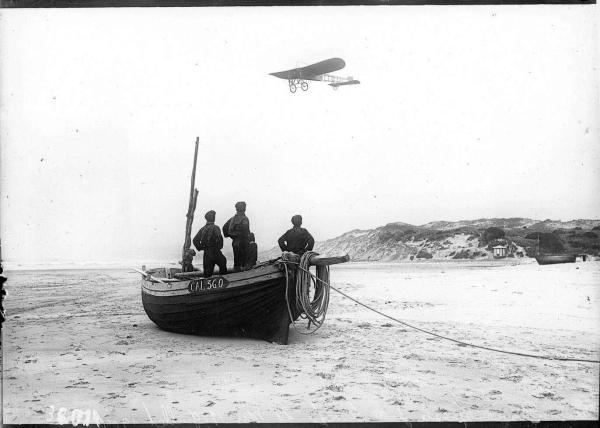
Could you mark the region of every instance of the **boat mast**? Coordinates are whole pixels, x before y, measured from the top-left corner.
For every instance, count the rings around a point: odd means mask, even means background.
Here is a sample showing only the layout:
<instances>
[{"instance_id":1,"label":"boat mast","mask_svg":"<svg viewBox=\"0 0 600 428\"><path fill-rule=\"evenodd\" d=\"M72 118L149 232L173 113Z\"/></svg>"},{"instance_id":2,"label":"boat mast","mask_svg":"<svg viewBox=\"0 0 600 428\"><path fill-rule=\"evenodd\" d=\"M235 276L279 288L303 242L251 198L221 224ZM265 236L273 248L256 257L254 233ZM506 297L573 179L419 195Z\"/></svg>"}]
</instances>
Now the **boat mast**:
<instances>
[{"instance_id":1,"label":"boat mast","mask_svg":"<svg viewBox=\"0 0 600 428\"><path fill-rule=\"evenodd\" d=\"M190 249L191 245L191 231L196 204L197 201L198 191L195 187L195 179L197 159L199 140L198 136L195 143L195 149L192 173L191 178L190 198L188 208L186 224L185 237L182 253L182 266L186 259L186 252Z\"/></svg>"}]
</instances>

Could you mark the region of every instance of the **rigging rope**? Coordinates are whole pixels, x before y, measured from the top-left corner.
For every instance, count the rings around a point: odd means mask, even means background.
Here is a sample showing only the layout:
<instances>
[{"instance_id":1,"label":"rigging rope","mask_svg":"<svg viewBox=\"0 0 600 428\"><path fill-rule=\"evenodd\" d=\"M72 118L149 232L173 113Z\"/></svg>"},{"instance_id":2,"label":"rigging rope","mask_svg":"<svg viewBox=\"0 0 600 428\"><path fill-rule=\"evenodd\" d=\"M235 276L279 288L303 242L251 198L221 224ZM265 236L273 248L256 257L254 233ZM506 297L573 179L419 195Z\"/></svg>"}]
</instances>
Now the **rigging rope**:
<instances>
[{"instance_id":1,"label":"rigging rope","mask_svg":"<svg viewBox=\"0 0 600 428\"><path fill-rule=\"evenodd\" d=\"M501 353L526 357L550 360L563 361L580 362L600 364L600 360L569 358L539 355L498 349L469 343L465 342L435 333L418 327L405 322L377 310L359 301L330 285L328 279L326 283L321 277L312 278L314 282L318 281L327 287L327 294L329 294L329 288L330 288L352 301L378 314L403 325L424 333L465 346ZM298 264L298 269L302 271L304 275L308 275L313 276L311 272L302 264ZM327 280L329 277L329 272L327 268ZM286 279L287 277L287 266L286 268ZM327 303L329 298L327 295ZM324 308L326 312L327 307ZM322 322L324 319L324 313Z\"/></svg>"},{"instance_id":2,"label":"rigging rope","mask_svg":"<svg viewBox=\"0 0 600 428\"><path fill-rule=\"evenodd\" d=\"M303 332L297 328L291 305L289 294L290 284L288 268L285 261L283 264L286 275L286 299L288 311L294 327L300 334L312 334L318 330L324 322L329 302L329 266L316 266L316 276L309 271L311 257L319 253L308 251L302 255L299 263L287 261L289 263L297 264L299 269L296 271L294 308L296 312L300 312L300 318L308 319L307 332ZM311 283L314 290L313 298L310 297ZM311 323L315 328L310 330Z\"/></svg>"}]
</instances>

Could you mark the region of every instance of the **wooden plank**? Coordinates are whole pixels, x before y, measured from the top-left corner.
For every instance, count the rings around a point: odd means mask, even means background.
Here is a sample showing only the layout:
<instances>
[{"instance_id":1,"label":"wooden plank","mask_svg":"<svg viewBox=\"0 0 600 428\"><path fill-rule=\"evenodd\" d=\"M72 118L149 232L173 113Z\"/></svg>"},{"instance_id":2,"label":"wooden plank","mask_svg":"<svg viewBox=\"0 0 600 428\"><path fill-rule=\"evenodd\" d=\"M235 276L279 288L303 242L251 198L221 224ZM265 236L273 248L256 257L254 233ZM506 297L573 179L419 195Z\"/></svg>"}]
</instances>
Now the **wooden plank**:
<instances>
[{"instance_id":1,"label":"wooden plank","mask_svg":"<svg viewBox=\"0 0 600 428\"><path fill-rule=\"evenodd\" d=\"M150 274L144 271L140 270L136 268L132 268L132 269L141 274L144 278L144 279L157 282L164 284L166 283L166 282L158 278L154 277Z\"/></svg>"},{"instance_id":2,"label":"wooden plank","mask_svg":"<svg viewBox=\"0 0 600 428\"><path fill-rule=\"evenodd\" d=\"M341 256L329 256L323 255L313 256L310 260L310 266L321 266L330 265L348 262L350 258L348 254Z\"/></svg>"},{"instance_id":3,"label":"wooden plank","mask_svg":"<svg viewBox=\"0 0 600 428\"><path fill-rule=\"evenodd\" d=\"M204 273L203 270L196 270L196 271L181 273L175 273L174 272L173 277L180 279L190 279L199 277L203 277ZM218 274L218 267L215 267L215 275Z\"/></svg>"},{"instance_id":4,"label":"wooden plank","mask_svg":"<svg viewBox=\"0 0 600 428\"><path fill-rule=\"evenodd\" d=\"M237 272L230 271L225 275L230 282L256 277L272 272L280 272L279 268L274 265L271 264L267 265L257 266L249 270ZM198 278L203 276L203 270L195 270L197 271L182 273L175 273L173 276L178 279L187 280ZM219 275L219 271L218 266L215 266L213 276Z\"/></svg>"}]
</instances>

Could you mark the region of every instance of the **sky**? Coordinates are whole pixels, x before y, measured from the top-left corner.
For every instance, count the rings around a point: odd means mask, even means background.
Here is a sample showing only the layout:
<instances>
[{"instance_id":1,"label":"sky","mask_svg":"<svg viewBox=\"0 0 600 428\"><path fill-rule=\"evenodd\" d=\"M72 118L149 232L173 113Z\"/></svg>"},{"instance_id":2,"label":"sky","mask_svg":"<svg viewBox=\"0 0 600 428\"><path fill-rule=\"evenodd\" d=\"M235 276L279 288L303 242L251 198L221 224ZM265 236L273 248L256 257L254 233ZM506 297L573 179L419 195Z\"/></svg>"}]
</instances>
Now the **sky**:
<instances>
[{"instance_id":1,"label":"sky","mask_svg":"<svg viewBox=\"0 0 600 428\"><path fill-rule=\"evenodd\" d=\"M200 140L196 185L199 196L193 229L195 233L204 223L203 213L213 208L220 226L233 214L235 201L244 200L260 250L272 248L297 213L317 240L332 238L350 230L372 228L399 221L415 224L487 217L526 217L542 219L600 218L600 134L598 9L594 6L541 6L177 8L2 10L0 16L0 228L3 261L50 263L53 261L178 260L183 242L195 138ZM343 58L347 67L333 74L358 78L362 84L333 90L324 83L310 82L308 92L289 93L286 81L267 74L333 57Z\"/></svg>"}]
</instances>

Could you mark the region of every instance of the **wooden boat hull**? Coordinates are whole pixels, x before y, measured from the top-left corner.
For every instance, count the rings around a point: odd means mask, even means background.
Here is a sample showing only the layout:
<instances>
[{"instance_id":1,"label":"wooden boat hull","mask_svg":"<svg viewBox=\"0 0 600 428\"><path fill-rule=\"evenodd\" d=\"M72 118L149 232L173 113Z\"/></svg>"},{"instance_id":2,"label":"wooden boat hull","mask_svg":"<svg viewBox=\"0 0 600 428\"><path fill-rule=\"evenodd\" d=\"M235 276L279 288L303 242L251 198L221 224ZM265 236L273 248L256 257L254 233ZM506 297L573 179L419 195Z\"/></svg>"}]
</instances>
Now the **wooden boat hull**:
<instances>
[{"instance_id":1,"label":"wooden boat hull","mask_svg":"<svg viewBox=\"0 0 600 428\"><path fill-rule=\"evenodd\" d=\"M576 256L569 254L557 254L553 255L540 255L534 256L539 265L557 264L564 263L574 263L576 260Z\"/></svg>"},{"instance_id":2,"label":"wooden boat hull","mask_svg":"<svg viewBox=\"0 0 600 428\"><path fill-rule=\"evenodd\" d=\"M285 273L279 264L267 264L242 272L234 273L213 278L222 279L228 283L225 287L193 292L194 280L185 280L164 283L142 280L142 300L144 309L151 320L163 330L180 333L210 336L232 336L256 338L283 344L287 344L291 320L286 301L286 280ZM294 287L290 287L289 301L294 302ZM156 269L152 271L153 277L161 278L161 271ZM299 313L292 313L295 321ZM168 276L163 268L163 277Z\"/></svg>"}]
</instances>

